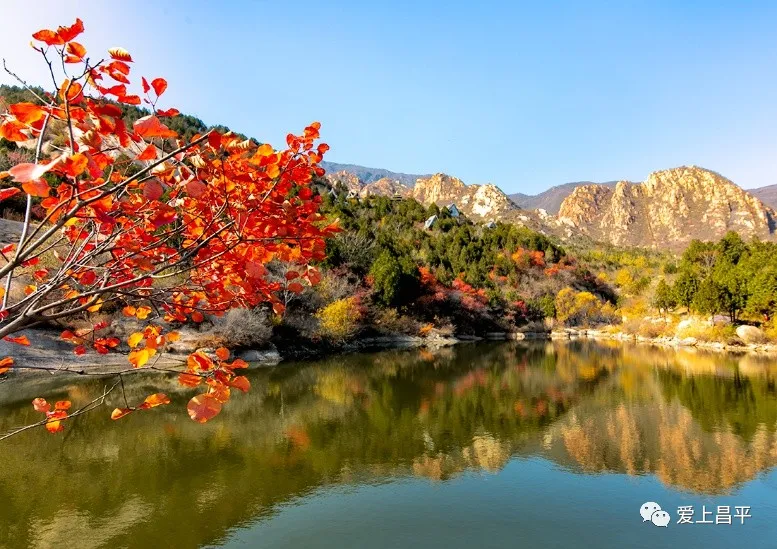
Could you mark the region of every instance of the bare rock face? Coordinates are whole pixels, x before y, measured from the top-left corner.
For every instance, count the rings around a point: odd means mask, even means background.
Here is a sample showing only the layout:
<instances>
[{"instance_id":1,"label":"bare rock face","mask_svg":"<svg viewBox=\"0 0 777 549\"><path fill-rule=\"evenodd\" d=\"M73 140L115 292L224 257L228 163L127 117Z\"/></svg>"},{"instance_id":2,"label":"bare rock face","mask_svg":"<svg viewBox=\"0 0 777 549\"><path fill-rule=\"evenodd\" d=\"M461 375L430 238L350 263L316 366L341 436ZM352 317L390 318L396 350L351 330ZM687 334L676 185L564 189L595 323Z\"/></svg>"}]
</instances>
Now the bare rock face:
<instances>
[{"instance_id":1,"label":"bare rock face","mask_svg":"<svg viewBox=\"0 0 777 549\"><path fill-rule=\"evenodd\" d=\"M363 197L372 195L383 196L398 196L405 198L409 196L411 192L411 189L398 180L389 178L382 178L378 180L363 186L359 194Z\"/></svg>"},{"instance_id":2,"label":"bare rock face","mask_svg":"<svg viewBox=\"0 0 777 549\"><path fill-rule=\"evenodd\" d=\"M587 185L576 188L562 203L559 213L560 222L575 228L587 236L616 245L678 250L684 248L692 239L717 240L731 230L736 231L744 238L772 239L775 232L777 214L759 200L719 174L705 169L691 166L672 169L652 173L642 184L619 181L614 189L601 185Z\"/></svg>"},{"instance_id":3,"label":"bare rock face","mask_svg":"<svg viewBox=\"0 0 777 549\"><path fill-rule=\"evenodd\" d=\"M349 190L347 191L360 192L363 186L362 182L356 174L344 170L327 174L325 177L334 188L339 184L343 186Z\"/></svg>"},{"instance_id":4,"label":"bare rock face","mask_svg":"<svg viewBox=\"0 0 777 549\"><path fill-rule=\"evenodd\" d=\"M427 178L419 178L412 190L411 197L425 205L436 204L440 206L456 205L459 210L469 217L484 219L498 219L502 217L508 212L519 209L499 188L491 184L481 185L466 185L460 179L439 173Z\"/></svg>"}]
</instances>

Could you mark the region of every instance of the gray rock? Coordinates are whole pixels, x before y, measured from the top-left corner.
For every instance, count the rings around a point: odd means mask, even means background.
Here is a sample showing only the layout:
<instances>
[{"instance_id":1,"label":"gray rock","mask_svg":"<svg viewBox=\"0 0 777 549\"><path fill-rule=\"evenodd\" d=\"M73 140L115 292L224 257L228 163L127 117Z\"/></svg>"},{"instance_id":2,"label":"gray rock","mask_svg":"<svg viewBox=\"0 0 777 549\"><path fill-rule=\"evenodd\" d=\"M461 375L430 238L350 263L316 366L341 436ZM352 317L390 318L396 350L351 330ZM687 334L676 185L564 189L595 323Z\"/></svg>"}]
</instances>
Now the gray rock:
<instances>
[{"instance_id":1,"label":"gray rock","mask_svg":"<svg viewBox=\"0 0 777 549\"><path fill-rule=\"evenodd\" d=\"M278 351L274 348L260 350L254 349L243 350L237 354L237 358L244 360L252 366L267 365L273 365L278 363L281 361L281 357Z\"/></svg>"}]
</instances>

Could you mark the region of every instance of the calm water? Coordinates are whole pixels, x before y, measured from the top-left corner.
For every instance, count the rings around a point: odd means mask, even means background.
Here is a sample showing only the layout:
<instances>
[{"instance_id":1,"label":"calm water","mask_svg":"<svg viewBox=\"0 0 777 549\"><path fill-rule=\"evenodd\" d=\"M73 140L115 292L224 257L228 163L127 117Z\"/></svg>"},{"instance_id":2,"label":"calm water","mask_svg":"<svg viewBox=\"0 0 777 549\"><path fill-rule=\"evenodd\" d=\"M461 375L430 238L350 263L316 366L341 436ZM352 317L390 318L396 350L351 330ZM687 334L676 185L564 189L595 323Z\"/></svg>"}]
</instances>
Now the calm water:
<instances>
[{"instance_id":1,"label":"calm water","mask_svg":"<svg viewBox=\"0 0 777 549\"><path fill-rule=\"evenodd\" d=\"M174 404L112 422L107 417L117 401L68 425L63 437L32 430L0 445L0 548L174 547L467 547L597 547L606 548L707 547L777 547L777 364L763 360L631 346L582 343L465 345L436 352L410 351L355 355L252 372L252 392L235 397L220 416L204 427L189 421L184 405L191 393L179 392L172 383L165 387ZM104 381L78 382L53 394L44 380L0 383L0 431L38 419L28 402L39 393L84 404L102 389ZM696 518L720 505L749 506L752 517L732 524L677 524L677 507L693 505ZM645 501L657 501L673 518L667 529L642 522L638 510ZM138 398L154 391L160 379L136 377L127 391Z\"/></svg>"}]
</instances>

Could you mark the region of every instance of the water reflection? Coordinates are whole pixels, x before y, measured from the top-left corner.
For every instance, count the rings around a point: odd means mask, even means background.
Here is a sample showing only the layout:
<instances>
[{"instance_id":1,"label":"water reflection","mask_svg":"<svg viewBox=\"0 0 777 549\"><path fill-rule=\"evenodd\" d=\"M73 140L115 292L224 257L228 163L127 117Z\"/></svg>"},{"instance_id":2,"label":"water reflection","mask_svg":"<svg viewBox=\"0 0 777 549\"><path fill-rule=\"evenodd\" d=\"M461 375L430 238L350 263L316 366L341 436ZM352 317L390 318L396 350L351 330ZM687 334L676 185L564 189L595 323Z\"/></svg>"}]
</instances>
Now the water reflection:
<instances>
[{"instance_id":1,"label":"water reflection","mask_svg":"<svg viewBox=\"0 0 777 549\"><path fill-rule=\"evenodd\" d=\"M653 474L670 487L705 494L724 494L777 463L777 407L774 362L763 359L623 345L576 343L528 344L513 343L466 345L437 352L409 351L350 356L253 372L251 394L234 398L217 420L203 426L192 423L183 410L189 393L180 393L172 382L163 389L173 396L173 405L111 423L107 413L119 402L109 402L105 413L89 415L70 425L62 437L31 431L0 445L0 501L4 501L0 524L0 547L49 547L79 539L81 547L149 547L174 538L178 548L220 543L232 529L276 512L279 505L331 484L381 483L394 478L412 476L444 481L466 470L497 472L514 456L543 456L576 473L620 472L635 475ZM0 384L0 430L37 420L29 402L47 380ZM102 380L79 381L51 396L85 403L102 389ZM160 379L138 376L127 389L136 399L153 391Z\"/></svg>"}]
</instances>

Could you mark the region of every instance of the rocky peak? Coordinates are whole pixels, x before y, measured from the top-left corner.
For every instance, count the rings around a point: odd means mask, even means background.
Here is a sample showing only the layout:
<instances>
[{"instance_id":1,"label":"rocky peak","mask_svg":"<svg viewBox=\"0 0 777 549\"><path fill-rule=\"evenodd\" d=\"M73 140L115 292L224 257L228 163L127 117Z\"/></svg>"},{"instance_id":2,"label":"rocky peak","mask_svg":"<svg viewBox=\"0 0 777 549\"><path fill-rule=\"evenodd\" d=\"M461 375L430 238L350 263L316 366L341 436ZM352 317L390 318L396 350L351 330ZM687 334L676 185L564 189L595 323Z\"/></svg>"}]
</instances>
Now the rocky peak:
<instances>
[{"instance_id":1,"label":"rocky peak","mask_svg":"<svg viewBox=\"0 0 777 549\"><path fill-rule=\"evenodd\" d=\"M491 184L481 185L467 185L459 179L439 172L428 178L418 178L412 192L412 197L425 205L434 203L440 206L455 204L465 215L477 218L486 218L493 219L499 217L508 211L516 210L517 206L497 187Z\"/></svg>"},{"instance_id":2,"label":"rocky peak","mask_svg":"<svg viewBox=\"0 0 777 549\"><path fill-rule=\"evenodd\" d=\"M618 182L614 189L599 185L587 185L576 188L562 203L559 213L560 221L579 230L587 236L614 244L669 249L681 249L693 239L712 240L719 239L729 230L737 231L745 238L771 239L775 231L776 212L720 174L696 166L685 166L672 169L654 172L643 183Z\"/></svg>"},{"instance_id":3,"label":"rocky peak","mask_svg":"<svg viewBox=\"0 0 777 549\"><path fill-rule=\"evenodd\" d=\"M398 180L385 177L364 185L360 192L360 196L365 197L370 195L387 196L400 196L404 198L410 195L411 189Z\"/></svg>"},{"instance_id":4,"label":"rocky peak","mask_svg":"<svg viewBox=\"0 0 777 549\"><path fill-rule=\"evenodd\" d=\"M344 186L350 191L358 192L362 189L363 184L359 177L351 172L343 170L326 174L325 177L334 188L339 184Z\"/></svg>"}]
</instances>

